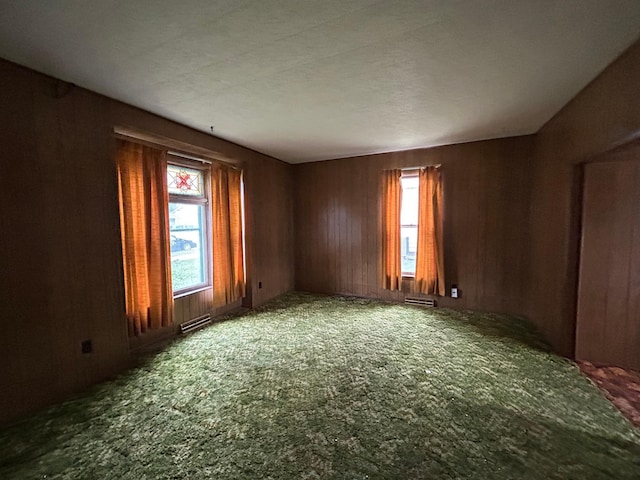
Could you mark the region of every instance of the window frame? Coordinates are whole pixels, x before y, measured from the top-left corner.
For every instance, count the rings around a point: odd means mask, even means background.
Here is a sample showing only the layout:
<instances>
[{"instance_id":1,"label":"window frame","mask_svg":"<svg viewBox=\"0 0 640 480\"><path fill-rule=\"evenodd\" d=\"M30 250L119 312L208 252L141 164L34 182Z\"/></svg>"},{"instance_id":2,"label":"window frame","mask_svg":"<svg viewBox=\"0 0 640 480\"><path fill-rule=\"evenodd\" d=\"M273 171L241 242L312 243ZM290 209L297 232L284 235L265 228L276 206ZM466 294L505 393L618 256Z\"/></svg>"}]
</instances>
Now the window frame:
<instances>
[{"instance_id":1,"label":"window frame","mask_svg":"<svg viewBox=\"0 0 640 480\"><path fill-rule=\"evenodd\" d=\"M201 196L172 193L168 193L167 209L170 203L177 203L203 206L203 220L202 225L204 258L202 259L205 281L179 290L174 290L173 285L173 272L171 277L172 287L172 291L174 299L195 293L212 287L212 280L211 263L212 259L211 236L211 166L208 162L186 159L182 157L168 153L166 161L167 165L171 165L200 171L202 173L203 193Z\"/></svg>"},{"instance_id":2,"label":"window frame","mask_svg":"<svg viewBox=\"0 0 640 480\"><path fill-rule=\"evenodd\" d=\"M402 221L402 210L404 202L404 191L403 178L414 178L419 179L419 169L412 169L408 170L403 170L400 177L401 191L400 226L400 232L402 232L403 227L415 228L416 234L416 243L419 230L419 213L416 214L416 224L404 224ZM400 248L401 274L401 278L407 278L414 279L416 274L415 267L413 272L404 271L402 268L402 244ZM417 187L419 193L419 181ZM419 208L417 204L415 208Z\"/></svg>"}]
</instances>

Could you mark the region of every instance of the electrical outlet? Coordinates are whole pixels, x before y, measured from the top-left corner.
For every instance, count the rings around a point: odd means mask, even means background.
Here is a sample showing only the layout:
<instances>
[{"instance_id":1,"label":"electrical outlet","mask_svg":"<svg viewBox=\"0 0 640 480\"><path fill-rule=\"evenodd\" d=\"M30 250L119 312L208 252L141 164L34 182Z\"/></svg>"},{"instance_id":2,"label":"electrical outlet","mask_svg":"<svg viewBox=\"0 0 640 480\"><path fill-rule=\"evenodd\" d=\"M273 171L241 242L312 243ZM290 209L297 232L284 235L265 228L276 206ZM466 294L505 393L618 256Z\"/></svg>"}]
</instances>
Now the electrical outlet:
<instances>
[{"instance_id":1,"label":"electrical outlet","mask_svg":"<svg viewBox=\"0 0 640 480\"><path fill-rule=\"evenodd\" d=\"M458 290L457 285L452 285L451 290L451 297L454 298L458 298Z\"/></svg>"},{"instance_id":2,"label":"electrical outlet","mask_svg":"<svg viewBox=\"0 0 640 480\"><path fill-rule=\"evenodd\" d=\"M81 352L84 354L91 353L92 351L92 342L89 338L89 340L85 340L81 342Z\"/></svg>"}]
</instances>

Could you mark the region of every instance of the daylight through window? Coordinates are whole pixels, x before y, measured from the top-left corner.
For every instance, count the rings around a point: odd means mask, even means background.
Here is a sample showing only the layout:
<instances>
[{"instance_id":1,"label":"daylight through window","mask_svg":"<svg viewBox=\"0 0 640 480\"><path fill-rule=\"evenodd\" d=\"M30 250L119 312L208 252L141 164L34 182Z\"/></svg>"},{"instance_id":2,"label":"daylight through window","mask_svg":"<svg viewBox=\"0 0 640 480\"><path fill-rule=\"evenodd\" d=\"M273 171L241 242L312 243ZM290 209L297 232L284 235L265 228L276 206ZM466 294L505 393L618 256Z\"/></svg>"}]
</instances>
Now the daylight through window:
<instances>
[{"instance_id":1,"label":"daylight through window","mask_svg":"<svg viewBox=\"0 0 640 480\"><path fill-rule=\"evenodd\" d=\"M414 173L402 174L401 181L402 192L401 205L401 270L403 276L415 276L418 226L419 185L419 176Z\"/></svg>"}]
</instances>

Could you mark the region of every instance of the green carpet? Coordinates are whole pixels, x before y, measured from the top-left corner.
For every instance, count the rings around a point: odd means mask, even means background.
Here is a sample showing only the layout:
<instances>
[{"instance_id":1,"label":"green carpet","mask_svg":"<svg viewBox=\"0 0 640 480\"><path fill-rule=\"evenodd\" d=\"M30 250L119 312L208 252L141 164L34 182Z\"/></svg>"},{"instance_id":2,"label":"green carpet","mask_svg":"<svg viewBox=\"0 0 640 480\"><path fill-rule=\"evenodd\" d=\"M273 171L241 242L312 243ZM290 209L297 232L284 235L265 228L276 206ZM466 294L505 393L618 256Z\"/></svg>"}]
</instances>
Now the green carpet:
<instances>
[{"instance_id":1,"label":"green carpet","mask_svg":"<svg viewBox=\"0 0 640 480\"><path fill-rule=\"evenodd\" d=\"M517 479L640 479L640 432L633 428L571 363L551 353L527 322L513 317L404 306L351 298L289 294L254 312L222 322L180 340L135 369L81 397L52 408L0 430L0 478L5 479L369 479Z\"/></svg>"}]
</instances>

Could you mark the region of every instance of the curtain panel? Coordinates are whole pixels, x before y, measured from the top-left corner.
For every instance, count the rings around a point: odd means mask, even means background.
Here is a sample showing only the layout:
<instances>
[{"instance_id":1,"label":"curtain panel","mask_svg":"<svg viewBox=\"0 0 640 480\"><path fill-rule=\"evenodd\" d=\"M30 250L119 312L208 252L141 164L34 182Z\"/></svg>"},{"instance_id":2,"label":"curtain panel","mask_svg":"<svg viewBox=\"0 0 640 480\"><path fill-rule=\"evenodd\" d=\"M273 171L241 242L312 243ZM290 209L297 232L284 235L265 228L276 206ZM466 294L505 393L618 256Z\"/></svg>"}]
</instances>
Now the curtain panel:
<instances>
[{"instance_id":1,"label":"curtain panel","mask_svg":"<svg viewBox=\"0 0 640 480\"><path fill-rule=\"evenodd\" d=\"M129 335L134 336L172 323L173 309L173 296L171 284L171 274L168 208L168 196L166 178L166 152L139 144L119 140L116 159L118 180L125 295L125 306Z\"/></svg>"},{"instance_id":2,"label":"curtain panel","mask_svg":"<svg viewBox=\"0 0 640 480\"><path fill-rule=\"evenodd\" d=\"M400 225L401 203L401 183L400 179L403 172L399 169L387 170L382 172L382 223L383 235L382 240L383 260L382 288L390 290L400 290L402 278L401 267L401 238Z\"/></svg>"},{"instance_id":3,"label":"curtain panel","mask_svg":"<svg viewBox=\"0 0 640 480\"><path fill-rule=\"evenodd\" d=\"M415 289L422 293L445 296L445 280L443 250L443 209L441 173L436 167L427 167L419 171L419 192L418 233L416 262Z\"/></svg>"},{"instance_id":4,"label":"curtain panel","mask_svg":"<svg viewBox=\"0 0 640 480\"><path fill-rule=\"evenodd\" d=\"M214 306L226 305L241 298L245 295L245 286L242 219L242 176L241 172L233 168L222 165L213 165L211 180L212 208L212 254L213 288Z\"/></svg>"}]
</instances>

